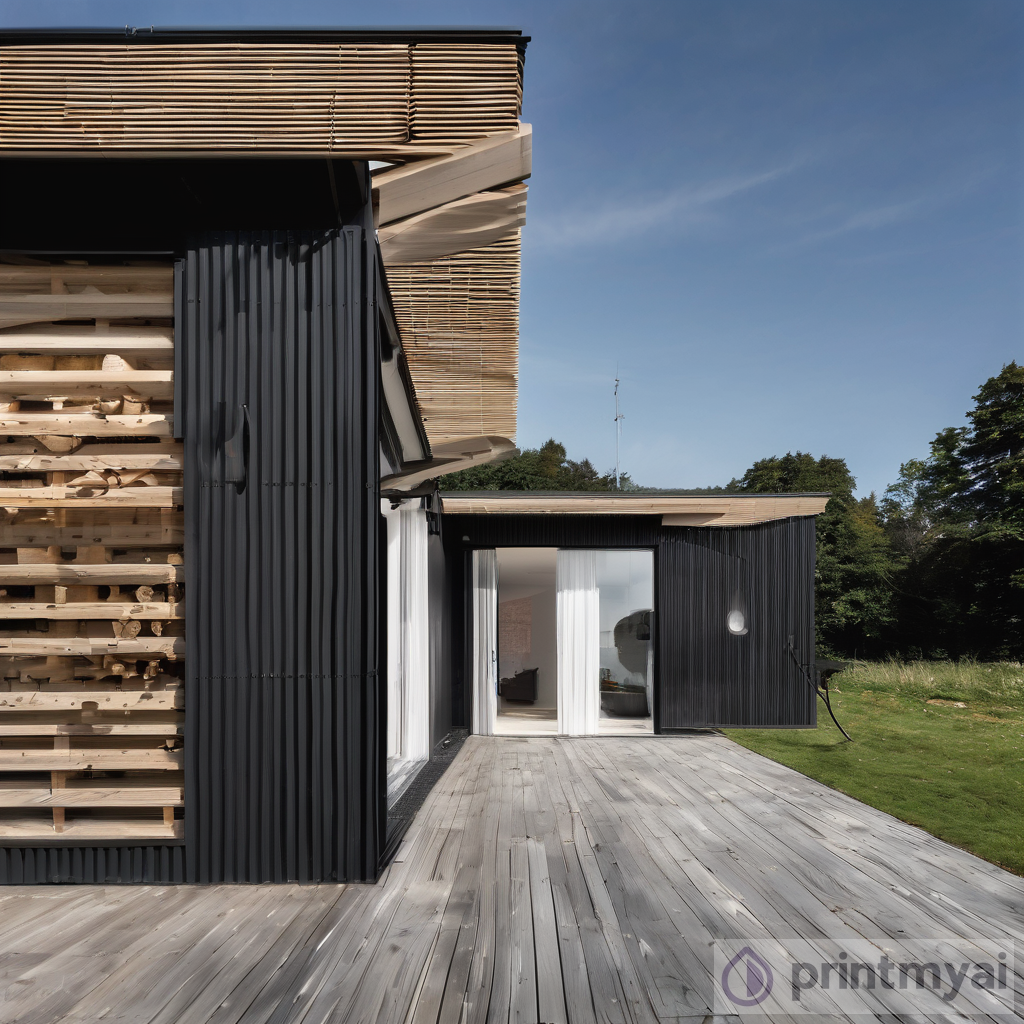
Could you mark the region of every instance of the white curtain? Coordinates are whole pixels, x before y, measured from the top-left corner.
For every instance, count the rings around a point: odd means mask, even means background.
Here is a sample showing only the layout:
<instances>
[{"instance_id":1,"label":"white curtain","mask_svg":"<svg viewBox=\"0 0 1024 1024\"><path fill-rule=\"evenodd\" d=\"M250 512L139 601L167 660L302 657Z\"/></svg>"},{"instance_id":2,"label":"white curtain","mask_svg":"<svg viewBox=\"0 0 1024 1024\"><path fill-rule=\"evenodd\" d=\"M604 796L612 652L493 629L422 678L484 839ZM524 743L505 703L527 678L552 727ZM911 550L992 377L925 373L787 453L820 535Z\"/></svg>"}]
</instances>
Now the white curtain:
<instances>
[{"instance_id":1,"label":"white curtain","mask_svg":"<svg viewBox=\"0 0 1024 1024\"><path fill-rule=\"evenodd\" d=\"M493 735L497 706L497 624L498 602L497 577L497 554L494 549L474 551L472 564L473 640L473 696L472 732L478 735Z\"/></svg>"},{"instance_id":2,"label":"white curtain","mask_svg":"<svg viewBox=\"0 0 1024 1024\"><path fill-rule=\"evenodd\" d=\"M600 713L600 640L599 593L597 581L597 552L593 550L559 550L557 554L556 573L557 606L558 730L561 735L589 735L597 733Z\"/></svg>"},{"instance_id":3,"label":"white curtain","mask_svg":"<svg viewBox=\"0 0 1024 1024\"><path fill-rule=\"evenodd\" d=\"M402 757L411 760L424 760L430 757L430 682L428 562L428 527L425 510L415 505L401 507L402 584L401 591L402 611L404 703Z\"/></svg>"},{"instance_id":4,"label":"white curtain","mask_svg":"<svg viewBox=\"0 0 1024 1024\"><path fill-rule=\"evenodd\" d=\"M427 524L425 512L417 502L405 502L397 509L386 508L388 544L388 711L387 756L411 760L428 759L430 752L430 711Z\"/></svg>"}]
</instances>

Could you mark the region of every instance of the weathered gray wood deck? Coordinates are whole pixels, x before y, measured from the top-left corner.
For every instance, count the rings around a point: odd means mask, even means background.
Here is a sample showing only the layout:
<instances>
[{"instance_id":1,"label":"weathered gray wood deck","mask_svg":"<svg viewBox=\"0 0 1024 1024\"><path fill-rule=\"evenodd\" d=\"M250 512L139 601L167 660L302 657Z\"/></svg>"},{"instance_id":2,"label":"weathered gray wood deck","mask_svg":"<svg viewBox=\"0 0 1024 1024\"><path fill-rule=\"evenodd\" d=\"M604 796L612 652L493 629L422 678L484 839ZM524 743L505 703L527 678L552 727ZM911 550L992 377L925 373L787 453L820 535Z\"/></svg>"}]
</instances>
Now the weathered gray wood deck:
<instances>
[{"instance_id":1,"label":"weathered gray wood deck","mask_svg":"<svg viewBox=\"0 0 1024 1024\"><path fill-rule=\"evenodd\" d=\"M6 1021L122 1021L182 1024L249 1022L593 1022L701 1021L709 1014L712 939L799 933L810 937L948 936L967 941L1024 942L1024 881L715 736L641 739L470 738L415 820L392 866L377 886L15 888L0 891L0 1019Z\"/></svg>"}]
</instances>

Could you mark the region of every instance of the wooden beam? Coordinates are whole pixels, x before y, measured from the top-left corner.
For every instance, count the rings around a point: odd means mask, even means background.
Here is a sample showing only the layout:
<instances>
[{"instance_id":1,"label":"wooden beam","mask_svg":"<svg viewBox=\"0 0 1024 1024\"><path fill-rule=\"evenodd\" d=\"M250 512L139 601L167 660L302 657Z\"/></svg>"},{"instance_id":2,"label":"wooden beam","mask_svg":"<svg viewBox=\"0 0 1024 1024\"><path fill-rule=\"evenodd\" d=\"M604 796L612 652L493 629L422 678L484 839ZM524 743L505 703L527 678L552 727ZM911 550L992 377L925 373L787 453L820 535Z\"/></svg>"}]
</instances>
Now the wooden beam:
<instances>
[{"instance_id":1,"label":"wooden beam","mask_svg":"<svg viewBox=\"0 0 1024 1024\"><path fill-rule=\"evenodd\" d=\"M75 295L0 295L0 327L16 326L30 323L72 319L113 318L173 318L173 295L131 293L110 295L99 293L82 293Z\"/></svg>"},{"instance_id":2,"label":"wooden beam","mask_svg":"<svg viewBox=\"0 0 1024 1024\"><path fill-rule=\"evenodd\" d=\"M52 454L39 444L31 445L33 450L20 453L9 453L16 444L0 445L0 471L12 472L47 471L86 471L108 469L146 469L179 471L183 469L183 445L175 443L143 444L85 444L72 454Z\"/></svg>"},{"instance_id":3,"label":"wooden beam","mask_svg":"<svg viewBox=\"0 0 1024 1024\"><path fill-rule=\"evenodd\" d=\"M170 603L164 602L145 603L103 602L77 602L61 604L33 602L28 603L0 601L0 621L37 619L78 621L101 620L146 620L167 621L184 618L185 602Z\"/></svg>"},{"instance_id":4,"label":"wooden beam","mask_svg":"<svg viewBox=\"0 0 1024 1024\"><path fill-rule=\"evenodd\" d=\"M173 329L165 327L124 327L116 325L81 326L36 324L31 326L12 328L0 332L0 354L9 353L17 354L30 352L51 355L97 355L130 353L170 357L173 353Z\"/></svg>"},{"instance_id":5,"label":"wooden beam","mask_svg":"<svg viewBox=\"0 0 1024 1024\"><path fill-rule=\"evenodd\" d=\"M59 835L45 819L38 817L20 819L0 819L0 837L12 840L44 840L49 839L110 841L179 838L183 835L184 820L175 821L173 827L168 827L163 820L115 820L95 818L67 819Z\"/></svg>"},{"instance_id":6,"label":"wooden beam","mask_svg":"<svg viewBox=\"0 0 1024 1024\"><path fill-rule=\"evenodd\" d=\"M66 788L54 789L22 783L0 782L0 807L84 807L88 806L143 807L183 806L182 788L178 786L161 786L118 779L106 780L81 780L69 783Z\"/></svg>"},{"instance_id":7,"label":"wooden beam","mask_svg":"<svg viewBox=\"0 0 1024 1024\"><path fill-rule=\"evenodd\" d=\"M6 544L17 547L52 546L72 547L87 546L108 546L130 549L152 547L180 547L184 541L184 524L182 512L178 510L109 508L103 511L88 508L74 507L57 512L40 508L18 510L13 513L4 513L0 505L0 528Z\"/></svg>"},{"instance_id":8,"label":"wooden beam","mask_svg":"<svg viewBox=\"0 0 1024 1024\"><path fill-rule=\"evenodd\" d=\"M40 507L63 509L75 507L96 508L122 507L127 508L174 508L183 504L183 488L156 486L103 487L98 484L79 487L60 484L35 488L0 487L0 506L11 509L18 509ZM4 568L0 564L0 575Z\"/></svg>"},{"instance_id":9,"label":"wooden beam","mask_svg":"<svg viewBox=\"0 0 1024 1024\"><path fill-rule=\"evenodd\" d=\"M502 132L471 143L451 155L407 164L380 172L373 176L372 187L378 201L379 224L384 225L425 211L473 194L524 180L530 176L532 163L532 126L521 123L517 130Z\"/></svg>"},{"instance_id":10,"label":"wooden beam","mask_svg":"<svg viewBox=\"0 0 1024 1024\"><path fill-rule=\"evenodd\" d=\"M160 769L179 770L183 768L183 752L179 750L174 751L161 748L127 748L119 749L97 748L70 748L65 750L17 749L0 748L0 771L76 771L99 770L153 770Z\"/></svg>"},{"instance_id":11,"label":"wooden beam","mask_svg":"<svg viewBox=\"0 0 1024 1024\"><path fill-rule=\"evenodd\" d=\"M185 637L146 636L137 636L131 639L115 638L49 637L0 637L0 656L52 657L57 656L78 656L95 657L109 654L120 658L165 657L182 657L185 652Z\"/></svg>"},{"instance_id":12,"label":"wooden beam","mask_svg":"<svg viewBox=\"0 0 1024 1024\"><path fill-rule=\"evenodd\" d=\"M0 395L16 400L58 397L67 398L90 398L98 396L136 395L146 399L167 400L173 396L173 370L27 370L0 370Z\"/></svg>"},{"instance_id":13,"label":"wooden beam","mask_svg":"<svg viewBox=\"0 0 1024 1024\"><path fill-rule=\"evenodd\" d=\"M58 411L50 412L17 412L0 412L0 435L25 436L69 435L79 437L96 436L105 437L138 435L168 437L173 436L172 415L157 413L118 415L107 415L92 413L64 414Z\"/></svg>"},{"instance_id":14,"label":"wooden beam","mask_svg":"<svg viewBox=\"0 0 1024 1024\"><path fill-rule=\"evenodd\" d=\"M140 710L150 712L174 710L184 707L184 695L182 689L148 690L111 690L70 691L60 690L22 690L0 691L0 712L26 712L88 710L109 711Z\"/></svg>"},{"instance_id":15,"label":"wooden beam","mask_svg":"<svg viewBox=\"0 0 1024 1024\"><path fill-rule=\"evenodd\" d=\"M526 224L526 186L516 185L502 190L477 193L414 216L382 226L377 234L385 264L427 261L491 244Z\"/></svg>"},{"instance_id":16,"label":"wooden beam","mask_svg":"<svg viewBox=\"0 0 1024 1024\"><path fill-rule=\"evenodd\" d=\"M173 737L183 735L182 716L178 715L176 721L162 722L151 722L121 721L86 723L62 723L44 722L32 724L11 724L7 722L0 723L0 737L25 736L140 736ZM5 784L0 780L0 788Z\"/></svg>"},{"instance_id":17,"label":"wooden beam","mask_svg":"<svg viewBox=\"0 0 1024 1024\"><path fill-rule=\"evenodd\" d=\"M47 292L60 292L65 288L72 287L78 290L91 286L105 293L135 291L169 293L173 291L173 268L169 262L152 265L82 264L50 263L0 265L0 285L5 291L18 290L43 290Z\"/></svg>"},{"instance_id":18,"label":"wooden beam","mask_svg":"<svg viewBox=\"0 0 1024 1024\"><path fill-rule=\"evenodd\" d=\"M764 522L795 516L812 516L823 512L830 496L820 494L699 496L615 493L591 493L497 492L473 494L452 492L442 495L443 509L450 514L606 514L659 515L664 526L716 525L723 526Z\"/></svg>"},{"instance_id":19,"label":"wooden beam","mask_svg":"<svg viewBox=\"0 0 1024 1024\"><path fill-rule=\"evenodd\" d=\"M159 584L184 581L184 569L183 565L167 564L146 564L118 563L88 564L66 563L62 564L22 564L0 565L0 585L58 584L63 585L89 584L98 585L120 585Z\"/></svg>"}]
</instances>

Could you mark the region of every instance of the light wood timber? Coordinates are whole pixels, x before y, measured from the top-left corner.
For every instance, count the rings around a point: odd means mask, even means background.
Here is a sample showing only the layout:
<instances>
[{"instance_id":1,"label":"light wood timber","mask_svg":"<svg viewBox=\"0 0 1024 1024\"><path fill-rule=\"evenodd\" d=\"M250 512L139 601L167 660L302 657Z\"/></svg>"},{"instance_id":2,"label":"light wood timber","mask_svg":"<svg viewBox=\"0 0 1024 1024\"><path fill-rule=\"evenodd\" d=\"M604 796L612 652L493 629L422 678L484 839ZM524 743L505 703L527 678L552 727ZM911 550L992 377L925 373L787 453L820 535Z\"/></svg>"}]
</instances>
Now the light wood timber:
<instances>
[{"instance_id":1,"label":"light wood timber","mask_svg":"<svg viewBox=\"0 0 1024 1024\"><path fill-rule=\"evenodd\" d=\"M30 325L0 330L0 354L30 352L54 355L68 355L87 354L103 355L114 353L167 357L173 357L173 329L165 327L88 326L34 323Z\"/></svg>"},{"instance_id":2,"label":"light wood timber","mask_svg":"<svg viewBox=\"0 0 1024 1024\"><path fill-rule=\"evenodd\" d=\"M78 399L96 396L133 394L149 399L170 399L173 395L173 372L169 370L56 370L0 369L0 395L16 399L35 399L59 396L65 399Z\"/></svg>"},{"instance_id":3,"label":"light wood timber","mask_svg":"<svg viewBox=\"0 0 1024 1024\"><path fill-rule=\"evenodd\" d=\"M0 445L0 471L15 472L40 471L84 471L108 469L148 469L170 471L183 469L182 445L170 442L144 444L84 444L72 454L52 454L40 445L32 445L38 450L15 453L10 451L16 444Z\"/></svg>"},{"instance_id":4,"label":"light wood timber","mask_svg":"<svg viewBox=\"0 0 1024 1024\"><path fill-rule=\"evenodd\" d=\"M100 318L163 318L173 316L173 297L169 295L132 293L108 295L97 292L68 295L0 294L0 328L27 324L32 322Z\"/></svg>"},{"instance_id":5,"label":"light wood timber","mask_svg":"<svg viewBox=\"0 0 1024 1024\"><path fill-rule=\"evenodd\" d=\"M513 130L503 132L475 141L450 155L416 162L378 172L373 175L372 186L378 200L379 225L385 225L471 195L522 181L530 176L532 167L532 125L520 124Z\"/></svg>"},{"instance_id":6,"label":"light wood timber","mask_svg":"<svg viewBox=\"0 0 1024 1024\"><path fill-rule=\"evenodd\" d=\"M518 230L490 245L425 262L392 263L387 269L395 314L423 418L423 424L432 445L483 435L515 438L518 368L518 323L521 244ZM438 302L438 295L446 296L446 302Z\"/></svg>"},{"instance_id":7,"label":"light wood timber","mask_svg":"<svg viewBox=\"0 0 1024 1024\"><path fill-rule=\"evenodd\" d=\"M651 494L645 495L606 493L553 493L537 492L509 493L495 492L487 493L449 492L442 495L443 509L450 514L600 514L660 515L663 525L697 525L728 526L765 522L795 516L812 516L823 512L829 499L828 494L696 496ZM685 520L691 516L699 517L700 523L673 522L679 515Z\"/></svg>"},{"instance_id":8,"label":"light wood timber","mask_svg":"<svg viewBox=\"0 0 1024 1024\"><path fill-rule=\"evenodd\" d=\"M60 604L9 602L0 600L0 620L39 619L83 621L114 619L151 620L168 621L184 618L184 601L172 604L168 602L138 603L110 602L76 602Z\"/></svg>"},{"instance_id":9,"label":"light wood timber","mask_svg":"<svg viewBox=\"0 0 1024 1024\"><path fill-rule=\"evenodd\" d=\"M113 153L254 152L263 154L314 153L341 158L386 159L388 155L415 157L516 127L522 96L522 60L514 43L361 42L133 44L5 45L0 66L0 103L5 113L0 146L5 153Z\"/></svg>"},{"instance_id":10,"label":"light wood timber","mask_svg":"<svg viewBox=\"0 0 1024 1024\"><path fill-rule=\"evenodd\" d=\"M183 514L179 511L156 509L130 509L116 508L103 511L73 507L58 511L36 508L19 510L10 515L0 509L0 523L5 539L19 547L57 544L63 547L74 547L89 544L130 549L142 547L181 547L184 539Z\"/></svg>"},{"instance_id":11,"label":"light wood timber","mask_svg":"<svg viewBox=\"0 0 1024 1024\"><path fill-rule=\"evenodd\" d=\"M0 712L29 712L82 710L119 711L136 709L148 712L177 710L184 706L184 695L180 689L150 690L83 690L74 691L68 690L20 690L0 691Z\"/></svg>"},{"instance_id":12,"label":"light wood timber","mask_svg":"<svg viewBox=\"0 0 1024 1024\"><path fill-rule=\"evenodd\" d=\"M0 435L27 436L62 434L78 437L111 437L135 435L165 437L173 436L172 415L160 413L148 413L107 415L95 413L66 414L59 411L50 412L0 412Z\"/></svg>"},{"instance_id":13,"label":"light wood timber","mask_svg":"<svg viewBox=\"0 0 1024 1024\"><path fill-rule=\"evenodd\" d=\"M377 234L385 264L426 261L489 245L524 226L526 221L526 185L515 185L499 190L478 193L414 216L382 226Z\"/></svg>"},{"instance_id":14,"label":"light wood timber","mask_svg":"<svg viewBox=\"0 0 1024 1024\"><path fill-rule=\"evenodd\" d=\"M184 581L184 569L183 565L161 564L88 564L67 563L59 565L45 564L0 565L0 584L54 584L71 585L81 583L100 585L118 584L122 585L159 584Z\"/></svg>"},{"instance_id":15,"label":"light wood timber","mask_svg":"<svg viewBox=\"0 0 1024 1024\"><path fill-rule=\"evenodd\" d=\"M8 749L0 747L0 771L58 771L63 772L97 770L140 770L165 769L180 770L183 766L183 752L156 748L152 749L138 748L113 749L97 748L81 749L73 747L66 750Z\"/></svg>"},{"instance_id":16,"label":"light wood timber","mask_svg":"<svg viewBox=\"0 0 1024 1024\"><path fill-rule=\"evenodd\" d=\"M0 637L0 656L100 656L110 654L122 658L137 658L153 656L185 656L185 638L156 636L146 637L138 636L126 639L116 638L49 637L45 638L29 637Z\"/></svg>"},{"instance_id":17,"label":"light wood timber","mask_svg":"<svg viewBox=\"0 0 1024 1024\"><path fill-rule=\"evenodd\" d=\"M184 821L176 821L170 829L162 820L141 820L134 818L122 820L98 818L67 818L59 835L41 818L0 818L0 839L23 840L30 839L43 840L57 838L72 840L122 841L130 839L153 840L180 838L183 834Z\"/></svg>"},{"instance_id":18,"label":"light wood timber","mask_svg":"<svg viewBox=\"0 0 1024 1024\"><path fill-rule=\"evenodd\" d=\"M157 722L119 721L82 723L67 723L11 724L9 719L3 718L0 722L0 737L11 736L54 736L58 735L77 736L162 736L171 737L183 734L183 724L179 722ZM0 787L6 783L0 779Z\"/></svg>"},{"instance_id":19,"label":"light wood timber","mask_svg":"<svg viewBox=\"0 0 1024 1024\"><path fill-rule=\"evenodd\" d=\"M104 509L115 507L128 508L176 508L183 504L183 489L179 487L149 486L134 486L122 487L93 484L83 486L61 485L44 486L37 488L7 487L0 483L0 505L9 509L34 508L38 507L61 509L76 507Z\"/></svg>"},{"instance_id":20,"label":"light wood timber","mask_svg":"<svg viewBox=\"0 0 1024 1024\"><path fill-rule=\"evenodd\" d=\"M78 291L90 286L104 293L147 292L173 293L173 268L165 263L145 265L89 264L48 262L46 263L0 264L0 293L21 290L52 294L60 294L71 290Z\"/></svg>"},{"instance_id":21,"label":"light wood timber","mask_svg":"<svg viewBox=\"0 0 1024 1024\"><path fill-rule=\"evenodd\" d=\"M25 807L85 807L94 806L131 807L167 807L183 806L182 786L159 785L155 780L144 782L133 779L78 779L58 789L0 780L0 808Z\"/></svg>"}]
</instances>

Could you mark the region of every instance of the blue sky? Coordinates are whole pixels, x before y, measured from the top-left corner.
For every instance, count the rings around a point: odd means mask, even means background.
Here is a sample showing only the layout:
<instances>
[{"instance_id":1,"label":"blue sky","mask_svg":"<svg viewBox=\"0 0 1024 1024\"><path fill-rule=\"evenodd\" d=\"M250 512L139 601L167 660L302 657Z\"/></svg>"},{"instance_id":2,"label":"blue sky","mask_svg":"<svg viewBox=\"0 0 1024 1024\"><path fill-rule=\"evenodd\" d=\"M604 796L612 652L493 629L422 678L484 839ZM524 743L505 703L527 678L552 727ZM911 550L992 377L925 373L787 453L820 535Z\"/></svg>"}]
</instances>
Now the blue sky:
<instances>
[{"instance_id":1,"label":"blue sky","mask_svg":"<svg viewBox=\"0 0 1024 1024\"><path fill-rule=\"evenodd\" d=\"M0 0L0 22L9 25L287 24L292 25L515 25L529 33L524 118L534 125L534 166L524 238L519 444L533 447L552 435L603 470L614 465L613 377L622 377L622 468L644 485L693 487L726 482L761 457L798 449L847 459L862 495L895 479L901 461L922 456L938 429L961 423L978 385L1024 351L1024 5L1017 0L685 0L670 2L313 2L16 2Z\"/></svg>"}]
</instances>

